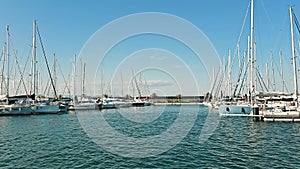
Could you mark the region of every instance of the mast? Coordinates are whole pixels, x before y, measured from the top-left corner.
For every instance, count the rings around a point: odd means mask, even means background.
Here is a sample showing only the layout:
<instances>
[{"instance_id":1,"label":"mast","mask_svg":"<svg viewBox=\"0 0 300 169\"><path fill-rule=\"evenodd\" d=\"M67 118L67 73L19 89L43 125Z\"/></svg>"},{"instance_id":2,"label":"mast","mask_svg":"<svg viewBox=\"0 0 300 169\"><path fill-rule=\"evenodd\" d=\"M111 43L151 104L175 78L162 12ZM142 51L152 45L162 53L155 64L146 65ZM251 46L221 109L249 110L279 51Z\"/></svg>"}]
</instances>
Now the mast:
<instances>
[{"instance_id":1,"label":"mast","mask_svg":"<svg viewBox=\"0 0 300 169\"><path fill-rule=\"evenodd\" d=\"M124 97L124 90L123 92L124 88L123 90L124 84L123 79L122 72L120 72L121 80L121 96Z\"/></svg>"},{"instance_id":2,"label":"mast","mask_svg":"<svg viewBox=\"0 0 300 169\"><path fill-rule=\"evenodd\" d=\"M212 74L212 83L213 81L211 88L212 89L213 89L215 80L216 79L215 72L215 67L213 67ZM210 95L212 95L212 91L211 89Z\"/></svg>"},{"instance_id":3,"label":"mast","mask_svg":"<svg viewBox=\"0 0 300 169\"><path fill-rule=\"evenodd\" d=\"M141 97L141 93L140 89L138 85L138 83L136 79L136 77L134 77L135 82L139 96L139 100Z\"/></svg>"},{"instance_id":4,"label":"mast","mask_svg":"<svg viewBox=\"0 0 300 169\"><path fill-rule=\"evenodd\" d=\"M252 90L251 91L252 87L251 88L252 84L252 77L251 79L252 75L251 62L250 45L250 36L248 36L248 47L247 51L248 55L248 62L249 66L248 67L249 71L248 69L249 73L249 77L248 92L249 96L248 96L249 98L248 99L250 103L251 106L252 102L251 96Z\"/></svg>"},{"instance_id":5,"label":"mast","mask_svg":"<svg viewBox=\"0 0 300 169\"><path fill-rule=\"evenodd\" d=\"M295 48L294 39L294 35L293 20L294 22L293 15L293 10L291 5L290 8L290 24L291 36L291 40L292 56L293 64L294 80L294 98L297 102L298 101L297 96L298 98L298 92L297 75L296 63Z\"/></svg>"},{"instance_id":6,"label":"mast","mask_svg":"<svg viewBox=\"0 0 300 169\"><path fill-rule=\"evenodd\" d=\"M266 66L266 82L267 84L266 85L269 90L269 74L268 70L269 72L268 63L267 61Z\"/></svg>"},{"instance_id":7,"label":"mast","mask_svg":"<svg viewBox=\"0 0 300 169\"><path fill-rule=\"evenodd\" d=\"M104 83L105 85L104 80L104 66L102 62L101 65L101 94L103 99L104 97Z\"/></svg>"},{"instance_id":8,"label":"mast","mask_svg":"<svg viewBox=\"0 0 300 169\"><path fill-rule=\"evenodd\" d=\"M54 58L53 63L54 64L53 69L53 77L54 79L53 78L54 82L54 86L57 86L57 77L56 73L57 75L56 70L56 57L55 52L53 58Z\"/></svg>"},{"instance_id":9,"label":"mast","mask_svg":"<svg viewBox=\"0 0 300 169\"><path fill-rule=\"evenodd\" d=\"M231 96L232 94L231 77L231 61L230 63L231 59L231 52L229 48L228 55L228 96Z\"/></svg>"},{"instance_id":10,"label":"mast","mask_svg":"<svg viewBox=\"0 0 300 169\"><path fill-rule=\"evenodd\" d=\"M6 52L5 54L6 46L6 42L5 42L2 50L1 57L2 64L1 71L1 94L2 96L4 92L3 88L4 84L4 78L5 80L4 74L5 62Z\"/></svg>"},{"instance_id":11,"label":"mast","mask_svg":"<svg viewBox=\"0 0 300 169\"><path fill-rule=\"evenodd\" d=\"M7 40L6 44L7 60L7 102L5 103L9 104L9 75L10 77L9 73L10 71L9 64L10 66L9 59L9 25L7 25L6 28L6 33L7 37L6 41Z\"/></svg>"},{"instance_id":12,"label":"mast","mask_svg":"<svg viewBox=\"0 0 300 169\"><path fill-rule=\"evenodd\" d=\"M135 77L133 69L132 70L132 76L133 78L131 82L132 88L132 92L133 100L135 100L135 90L134 83Z\"/></svg>"},{"instance_id":13,"label":"mast","mask_svg":"<svg viewBox=\"0 0 300 169\"><path fill-rule=\"evenodd\" d=\"M82 97L85 97L85 75L86 67L86 63L84 63L83 66L83 75L82 79L83 77L82 84Z\"/></svg>"},{"instance_id":14,"label":"mast","mask_svg":"<svg viewBox=\"0 0 300 169\"><path fill-rule=\"evenodd\" d=\"M32 53L33 61L32 59L33 65L33 93L35 96L34 95L34 100L35 100L37 93L36 94L37 78L37 73L36 62L37 64L36 59L36 20L34 20L33 25L33 38L32 49Z\"/></svg>"},{"instance_id":15,"label":"mast","mask_svg":"<svg viewBox=\"0 0 300 169\"><path fill-rule=\"evenodd\" d=\"M283 67L282 62L282 50L280 50L280 73L282 80L282 92L284 92L284 84L285 84L283 76L283 69L282 65Z\"/></svg>"},{"instance_id":16,"label":"mast","mask_svg":"<svg viewBox=\"0 0 300 169\"><path fill-rule=\"evenodd\" d=\"M250 58L250 102L252 106L252 102L253 86L253 74L255 74L254 70L253 72L253 46L254 30L254 0L251 0L251 10L250 27L250 56L249 54Z\"/></svg>"},{"instance_id":17,"label":"mast","mask_svg":"<svg viewBox=\"0 0 300 169\"><path fill-rule=\"evenodd\" d=\"M256 75L257 71L256 60L256 42L253 42L253 58L252 56L253 60L253 72L254 70L253 74L253 78L254 82L253 87L253 92L255 93L257 92L257 88L258 84Z\"/></svg>"},{"instance_id":18,"label":"mast","mask_svg":"<svg viewBox=\"0 0 300 169\"><path fill-rule=\"evenodd\" d=\"M83 77L83 66L82 59L80 59L80 72L81 76L80 74L81 79L80 77L81 81L81 87L80 85L81 89L81 96L80 100L82 103L83 95L83 86L84 82Z\"/></svg>"},{"instance_id":19,"label":"mast","mask_svg":"<svg viewBox=\"0 0 300 169\"><path fill-rule=\"evenodd\" d=\"M275 77L274 66L274 61L272 51L270 53L271 64L272 72L272 80L273 90L275 93L276 89Z\"/></svg>"},{"instance_id":20,"label":"mast","mask_svg":"<svg viewBox=\"0 0 300 169\"><path fill-rule=\"evenodd\" d=\"M73 67L74 65L73 70L74 74L73 75L73 93L74 103L76 103L77 102L76 97L76 87L75 89L76 83L76 61L77 63L76 59L76 55L75 53L74 59L74 63Z\"/></svg>"}]
</instances>

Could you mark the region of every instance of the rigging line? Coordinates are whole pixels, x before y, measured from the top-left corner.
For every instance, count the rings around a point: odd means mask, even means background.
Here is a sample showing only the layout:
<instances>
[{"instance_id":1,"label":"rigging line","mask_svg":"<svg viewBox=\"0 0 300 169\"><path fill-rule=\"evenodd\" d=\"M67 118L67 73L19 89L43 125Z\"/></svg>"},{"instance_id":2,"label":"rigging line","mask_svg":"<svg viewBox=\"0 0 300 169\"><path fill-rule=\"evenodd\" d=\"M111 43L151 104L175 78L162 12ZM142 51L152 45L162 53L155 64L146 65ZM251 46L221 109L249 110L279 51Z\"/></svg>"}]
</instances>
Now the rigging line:
<instances>
[{"instance_id":1,"label":"rigging line","mask_svg":"<svg viewBox=\"0 0 300 169\"><path fill-rule=\"evenodd\" d=\"M24 89L27 96L28 98L28 93L24 80L24 75L23 77L24 73L24 72L21 71L20 65L18 61L17 54L16 50L15 52L14 50L14 55L16 63L19 73L21 77L20 76L20 81L18 81L23 83L23 85ZM19 90L20 86L18 86L18 89L17 87L15 95L17 95L17 94Z\"/></svg>"},{"instance_id":2,"label":"rigging line","mask_svg":"<svg viewBox=\"0 0 300 169\"><path fill-rule=\"evenodd\" d=\"M51 85L50 80L49 78L45 87L44 94L44 95L49 96L50 91L51 89Z\"/></svg>"},{"instance_id":3,"label":"rigging line","mask_svg":"<svg viewBox=\"0 0 300 169\"><path fill-rule=\"evenodd\" d=\"M267 11L264 3L263 0L259 1L261 2L261 5L267 18L268 19L270 24L271 24L271 28L272 28L274 32L275 30L275 28L270 16Z\"/></svg>"},{"instance_id":4,"label":"rigging line","mask_svg":"<svg viewBox=\"0 0 300 169\"><path fill-rule=\"evenodd\" d=\"M43 94L46 95L47 91L49 91L48 87L49 89L49 81L51 80L48 80L45 87Z\"/></svg>"},{"instance_id":5,"label":"rigging line","mask_svg":"<svg viewBox=\"0 0 300 169\"><path fill-rule=\"evenodd\" d=\"M6 54L7 43L5 41L3 49L4 50L4 54L2 68L1 72L2 72L1 86L3 89L4 87L6 91L7 89L7 84L5 82L4 72L5 68L6 56L5 58ZM2 92L4 91L5 90L1 91ZM0 93L2 94L4 93L2 93Z\"/></svg>"},{"instance_id":6,"label":"rigging line","mask_svg":"<svg viewBox=\"0 0 300 169\"><path fill-rule=\"evenodd\" d=\"M1 76L0 74L1 78L1 95L3 94L3 90L4 84L3 86L4 80L4 69L5 59L6 51L5 53L6 49L5 51L6 47L6 43L4 43L1 54L1 61L3 62L1 72Z\"/></svg>"},{"instance_id":7,"label":"rigging line","mask_svg":"<svg viewBox=\"0 0 300 169\"><path fill-rule=\"evenodd\" d=\"M223 82L226 77L225 72L226 72L227 62L226 63L224 59L223 60L224 63L225 62L225 67L223 67L223 63L221 65L220 69L222 70L220 76L221 79L220 79L217 89L216 89L217 91L215 95L216 98L219 94L221 90L221 97L223 97L222 92L222 90L226 91L225 87L226 88L227 87L223 84L225 83Z\"/></svg>"},{"instance_id":8,"label":"rigging line","mask_svg":"<svg viewBox=\"0 0 300 169\"><path fill-rule=\"evenodd\" d=\"M45 60L48 71L49 77L50 75L51 82L54 92L56 98L58 98L57 95L57 93L55 88L53 79L51 75L51 73L48 62L44 48L44 46L43 46L41 37L40 32L38 27L37 26L37 31L39 38L42 49L42 50Z\"/></svg>"},{"instance_id":9,"label":"rigging line","mask_svg":"<svg viewBox=\"0 0 300 169\"><path fill-rule=\"evenodd\" d=\"M225 57L224 56L222 64L223 68L222 66L223 73L222 71L222 76L225 76L222 78L226 78L226 73L228 66L228 62L225 61ZM224 91L226 91L228 86L228 83L222 85L224 89Z\"/></svg>"},{"instance_id":10,"label":"rigging line","mask_svg":"<svg viewBox=\"0 0 300 169\"><path fill-rule=\"evenodd\" d=\"M4 59L5 54L4 50L5 52L5 47L6 43L5 42L1 51L0 61L1 59L1 62L3 57Z\"/></svg>"},{"instance_id":11,"label":"rigging line","mask_svg":"<svg viewBox=\"0 0 300 169\"><path fill-rule=\"evenodd\" d=\"M246 68L244 73L242 81L239 89L238 94L239 96L241 93L241 91L243 87L246 77L247 79L246 73L247 75L247 71L249 67L249 62L247 62Z\"/></svg>"},{"instance_id":12,"label":"rigging line","mask_svg":"<svg viewBox=\"0 0 300 169\"><path fill-rule=\"evenodd\" d=\"M219 85L223 82L220 80L217 85L215 94L213 96L212 94L212 99L217 99L218 97L221 86ZM210 98L205 98L208 99ZM221 96L220 95L220 97L221 97Z\"/></svg>"},{"instance_id":13,"label":"rigging line","mask_svg":"<svg viewBox=\"0 0 300 169\"><path fill-rule=\"evenodd\" d=\"M26 60L22 73L22 74L24 77L24 73L26 69L29 59L31 51L30 50ZM21 84L21 82L20 80L17 88L19 88ZM26 85L25 84L25 86L26 86ZM26 93L27 93L27 92L26 91ZM30 94L30 93L29 92L29 94Z\"/></svg>"},{"instance_id":14,"label":"rigging line","mask_svg":"<svg viewBox=\"0 0 300 169\"><path fill-rule=\"evenodd\" d=\"M261 80L262 79L258 78L258 81L262 91L264 91L263 88L263 84L262 86ZM257 73L257 75L258 75L258 74Z\"/></svg>"},{"instance_id":15,"label":"rigging line","mask_svg":"<svg viewBox=\"0 0 300 169\"><path fill-rule=\"evenodd\" d=\"M266 90L268 92L269 92L268 88L267 88L265 83L257 67L256 69L256 73L259 77L259 82L263 90L263 88L264 86ZM263 83L263 85L262 87L262 85ZM261 84L261 83L262 83L262 84Z\"/></svg>"},{"instance_id":16,"label":"rigging line","mask_svg":"<svg viewBox=\"0 0 300 169\"><path fill-rule=\"evenodd\" d=\"M242 59L243 67L241 68L240 69L238 76L238 80L237 80L235 89L234 90L233 96L237 95L236 94L237 89L239 84L241 80L241 76L243 72L244 68L245 64L244 66L245 58L245 53Z\"/></svg>"},{"instance_id":17,"label":"rigging line","mask_svg":"<svg viewBox=\"0 0 300 169\"><path fill-rule=\"evenodd\" d=\"M216 82L218 79L219 74L221 70L221 67L219 67L216 77L213 83L212 90L211 88L210 94L212 95L213 92L216 84Z\"/></svg>"},{"instance_id":18,"label":"rigging line","mask_svg":"<svg viewBox=\"0 0 300 169\"><path fill-rule=\"evenodd\" d=\"M296 25L298 31L300 34L300 26L296 16L294 13L293 8L292 10L294 18L294 21Z\"/></svg>"},{"instance_id":19,"label":"rigging line","mask_svg":"<svg viewBox=\"0 0 300 169\"><path fill-rule=\"evenodd\" d=\"M139 96L139 100L141 97L141 93L140 89L138 85L138 83L136 79L137 74L136 76L135 74L134 78L135 84L138 91Z\"/></svg>"},{"instance_id":20,"label":"rigging line","mask_svg":"<svg viewBox=\"0 0 300 169\"><path fill-rule=\"evenodd\" d=\"M237 54L238 49L238 45L240 44L241 37L243 32L246 21L249 11L250 5L251 5L251 1L250 0L247 8L246 13L246 14L243 21L241 30L240 31L240 32L237 43L234 53L231 65L230 64L230 68L231 70L236 56Z\"/></svg>"},{"instance_id":21,"label":"rigging line","mask_svg":"<svg viewBox=\"0 0 300 169\"><path fill-rule=\"evenodd\" d=\"M281 81L284 81L283 74L280 70L280 69L276 61L273 60L273 62L275 63L276 71L277 69L279 76L280 74ZM286 87L286 89L287 89L287 88Z\"/></svg>"},{"instance_id":22,"label":"rigging line","mask_svg":"<svg viewBox=\"0 0 300 169\"><path fill-rule=\"evenodd\" d=\"M65 84L68 91L69 95L71 95L71 92L68 85L62 70L59 62L57 62L58 66L63 78Z\"/></svg>"},{"instance_id":23,"label":"rigging line","mask_svg":"<svg viewBox=\"0 0 300 169\"><path fill-rule=\"evenodd\" d=\"M218 96L222 86L223 82L224 76L219 77L221 78L218 83L214 97L214 98L218 98L216 97ZM222 97L222 96L221 95L221 97Z\"/></svg>"}]
</instances>

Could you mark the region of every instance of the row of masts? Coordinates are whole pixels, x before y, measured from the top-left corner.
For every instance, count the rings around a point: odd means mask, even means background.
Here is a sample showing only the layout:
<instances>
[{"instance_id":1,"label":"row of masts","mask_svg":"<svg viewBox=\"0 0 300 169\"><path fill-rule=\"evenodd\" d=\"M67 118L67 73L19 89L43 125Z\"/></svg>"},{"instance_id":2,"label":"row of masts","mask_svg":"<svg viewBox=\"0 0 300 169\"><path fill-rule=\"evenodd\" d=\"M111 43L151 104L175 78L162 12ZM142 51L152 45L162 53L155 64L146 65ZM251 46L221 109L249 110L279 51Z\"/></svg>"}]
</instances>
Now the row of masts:
<instances>
[{"instance_id":1,"label":"row of masts","mask_svg":"<svg viewBox=\"0 0 300 169\"><path fill-rule=\"evenodd\" d=\"M48 73L50 77L54 95L57 99L57 95L55 87L56 79L51 77L54 75L52 75L50 70L48 61L42 41L40 33L37 26L36 20L34 20L33 25L33 33L32 44L31 55L32 59L31 66L31 70L29 75L30 79L28 80L29 84L30 85L25 85L24 73L26 67L27 61L22 71L17 58L17 53L18 52L14 51L13 55L11 54L10 43L10 38L9 25L6 26L6 41L4 45L5 52L2 52L1 56L1 60L3 63L1 73L1 95L5 94L8 99L11 96L21 94L17 92L17 90L18 92L21 84L22 84L25 91L26 95L32 95L37 96L38 94L38 80L37 59L36 57L37 53L36 51L37 47L37 35L38 35L45 61L48 69ZM12 63L11 59L12 55L14 58L14 64L12 65L15 65L14 69L17 73L16 69L17 69L20 75L19 83L17 87L16 91L16 93L11 93L11 87L16 87L14 84L16 79L12 79L11 76L16 76L16 73L15 74L11 74L11 68ZM30 90L28 92L27 87L29 86ZM6 100L7 104L9 103L9 99ZM54 68L54 73L56 73L56 68ZM6 67L6 72L4 71L4 67ZM14 86L10 86L12 82ZM4 89L5 87L6 91L4 92L3 88Z\"/></svg>"},{"instance_id":2,"label":"row of masts","mask_svg":"<svg viewBox=\"0 0 300 169\"><path fill-rule=\"evenodd\" d=\"M213 94L212 97L222 97L226 96L235 97L239 97L241 93L242 88L247 87L247 91L245 95L247 95L247 99L250 103L250 105L253 105L253 99L260 89L258 89L259 83L262 91L271 92L270 87L275 92L277 91L275 77L273 53L270 51L270 59L271 63L266 63L265 72L266 78L263 78L258 69L256 62L256 43L254 39L254 0L251 0L247 10L248 11L250 5L250 34L248 37L248 48L246 53L245 51L241 60L240 57L240 42L241 32L238 39L237 50L235 51L233 59L231 57L231 51L228 52L227 66L220 66L219 70L215 76L215 70L213 70L213 84L210 93ZM295 101L297 101L298 91L297 74L297 70L296 55L294 33L294 24L299 25L298 23L292 7L289 7L290 20L292 57L293 71L293 97ZM236 52L238 55L239 62L238 64L240 69L238 73L238 78L236 83L232 83L232 67ZM281 49L279 53L280 57L280 68L279 73L281 81L281 94L285 91L288 92L286 83L284 79L282 59L283 55ZM227 75L226 83L222 82L226 76L225 72L227 72ZM248 77L248 82L246 85L245 81ZM245 18L242 27L243 29L245 22ZM220 83L223 83L223 88L221 87ZM222 63L225 64L225 58ZM269 72L270 66L271 68L271 72ZM217 94L221 92L221 96ZM245 59L248 55L248 60ZM221 81L218 84L217 80ZM240 61L243 60L243 63ZM246 19L247 13L245 17ZM244 75L248 74L248 76ZM269 78L271 75L271 79ZM240 88L237 87L240 86Z\"/></svg>"}]
</instances>

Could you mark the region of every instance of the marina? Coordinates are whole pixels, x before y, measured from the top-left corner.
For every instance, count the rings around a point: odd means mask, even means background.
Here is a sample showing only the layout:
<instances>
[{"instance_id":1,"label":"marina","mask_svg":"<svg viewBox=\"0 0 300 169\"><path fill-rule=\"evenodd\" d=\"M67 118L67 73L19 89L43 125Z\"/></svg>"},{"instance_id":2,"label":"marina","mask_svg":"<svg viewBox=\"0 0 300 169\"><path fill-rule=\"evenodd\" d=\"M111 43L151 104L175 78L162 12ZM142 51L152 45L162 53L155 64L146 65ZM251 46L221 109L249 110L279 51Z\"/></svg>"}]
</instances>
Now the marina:
<instances>
[{"instance_id":1,"label":"marina","mask_svg":"<svg viewBox=\"0 0 300 169\"><path fill-rule=\"evenodd\" d=\"M300 4L294 0L287 0L275 2L263 0L203 1L192 0L187 2L175 1L125 1L111 2L78 0L71 3L65 1L25 2L5 1L1 2L0 40L0 168L171 168L298 168L300 164L300 96L298 88L300 57Z\"/></svg>"}]
</instances>

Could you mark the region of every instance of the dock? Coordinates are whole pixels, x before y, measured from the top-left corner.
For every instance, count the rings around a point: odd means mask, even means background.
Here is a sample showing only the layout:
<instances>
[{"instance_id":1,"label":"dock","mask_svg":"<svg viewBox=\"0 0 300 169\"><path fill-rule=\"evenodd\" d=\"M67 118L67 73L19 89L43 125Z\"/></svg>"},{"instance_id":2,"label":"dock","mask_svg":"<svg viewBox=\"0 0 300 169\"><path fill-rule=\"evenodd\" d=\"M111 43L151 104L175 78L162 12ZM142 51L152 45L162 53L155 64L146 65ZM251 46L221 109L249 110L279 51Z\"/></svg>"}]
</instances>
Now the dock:
<instances>
[{"instance_id":1,"label":"dock","mask_svg":"<svg viewBox=\"0 0 300 169\"><path fill-rule=\"evenodd\" d=\"M289 111L287 112L271 112L273 113L268 112L263 114L256 115L250 114L221 114L221 116L239 117L251 117L255 119L255 121L273 122L300 122L300 112L294 111Z\"/></svg>"},{"instance_id":2,"label":"dock","mask_svg":"<svg viewBox=\"0 0 300 169\"><path fill-rule=\"evenodd\" d=\"M269 112L264 114L263 121L274 122L300 122L300 112L296 111L289 111L285 112L275 112L269 113Z\"/></svg>"}]
</instances>

